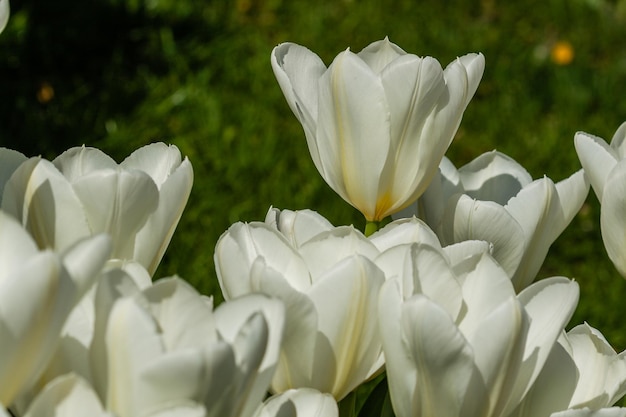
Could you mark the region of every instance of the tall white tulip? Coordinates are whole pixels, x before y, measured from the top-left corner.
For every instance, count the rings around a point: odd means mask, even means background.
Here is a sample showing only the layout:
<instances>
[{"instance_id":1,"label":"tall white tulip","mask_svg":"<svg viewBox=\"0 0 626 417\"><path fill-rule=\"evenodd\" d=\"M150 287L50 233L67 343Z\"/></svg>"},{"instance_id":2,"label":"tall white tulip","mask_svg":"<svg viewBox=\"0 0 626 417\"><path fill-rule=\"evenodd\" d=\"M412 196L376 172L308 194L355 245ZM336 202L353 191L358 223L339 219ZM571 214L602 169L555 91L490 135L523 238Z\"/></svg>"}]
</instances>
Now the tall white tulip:
<instances>
[{"instance_id":1,"label":"tall white tulip","mask_svg":"<svg viewBox=\"0 0 626 417\"><path fill-rule=\"evenodd\" d=\"M40 158L32 158L21 163L13 172L4 185L1 208L21 221L34 237L39 247L63 250L79 239L98 233L108 233L113 239L112 259L135 260L143 265L152 275L158 266L186 204L193 181L193 172L190 162L186 159L182 160L179 150L173 145L167 146L161 142L142 147L134 152L119 165L111 158L97 149L85 147L72 148L50 162ZM5 153L5 159L20 161L17 156Z\"/></svg>"},{"instance_id":2,"label":"tall white tulip","mask_svg":"<svg viewBox=\"0 0 626 417\"><path fill-rule=\"evenodd\" d=\"M93 282L108 257L110 250L110 240L102 235L78 242L66 251L62 256L49 250L39 251L31 237L13 218L0 211L0 307L0 399L0 403L9 406L24 389L28 389L42 371L55 350L63 325L73 308Z\"/></svg>"},{"instance_id":3,"label":"tall white tulip","mask_svg":"<svg viewBox=\"0 0 626 417\"><path fill-rule=\"evenodd\" d=\"M575 146L580 162L591 183L593 189L601 205L600 219L602 238L609 257L621 275L626 278L626 218L624 214L626 210L626 121L616 131L609 145L601 138L579 131L575 136Z\"/></svg>"},{"instance_id":4,"label":"tall white tulip","mask_svg":"<svg viewBox=\"0 0 626 417\"><path fill-rule=\"evenodd\" d=\"M419 215L437 232L443 244L448 245L466 240L484 240L493 244L493 255L511 278L518 292L533 282L552 244L569 224L585 201L590 186L582 170L555 184L550 178L545 177L534 181L525 169L511 158L499 152L494 151L483 154L457 170L445 156L438 175L415 205L402 212L399 216Z\"/></svg>"},{"instance_id":5,"label":"tall white tulip","mask_svg":"<svg viewBox=\"0 0 626 417\"><path fill-rule=\"evenodd\" d=\"M274 72L290 107L303 127L311 156L316 167L328 185L346 201L363 213L368 221L376 222L402 209L415 200L425 189L436 172L439 163L455 135L465 109L476 90L484 70L484 58L482 54L469 54L455 60L444 71L436 59L408 54L387 39L370 44L356 55L349 50L339 53L328 69L316 54L301 46L291 43L279 44L272 52L271 61Z\"/></svg>"}]
</instances>

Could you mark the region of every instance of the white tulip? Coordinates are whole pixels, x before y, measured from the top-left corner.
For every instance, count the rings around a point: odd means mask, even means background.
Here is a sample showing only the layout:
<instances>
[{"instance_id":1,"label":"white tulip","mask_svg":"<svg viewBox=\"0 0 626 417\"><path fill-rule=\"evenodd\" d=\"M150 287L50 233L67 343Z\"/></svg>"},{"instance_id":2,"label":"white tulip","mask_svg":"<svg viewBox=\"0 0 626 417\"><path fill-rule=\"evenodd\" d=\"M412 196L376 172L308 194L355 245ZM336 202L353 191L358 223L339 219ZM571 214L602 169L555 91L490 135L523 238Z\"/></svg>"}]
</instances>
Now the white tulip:
<instances>
[{"instance_id":1,"label":"white tulip","mask_svg":"<svg viewBox=\"0 0 626 417\"><path fill-rule=\"evenodd\" d=\"M34 237L40 247L64 250L79 239L98 233L108 233L113 239L112 259L139 261L152 276L159 263L169 242L184 208L192 186L193 176L191 165L187 159L183 160L177 148L160 143L155 143L136 150L119 165L103 152L93 148L79 147L68 150L51 162L40 158L32 158L20 164L5 183L2 196L2 209L19 219ZM5 153L5 158L19 162L19 157Z\"/></svg>"},{"instance_id":2,"label":"white tulip","mask_svg":"<svg viewBox=\"0 0 626 417\"><path fill-rule=\"evenodd\" d=\"M609 257L620 274L626 278L626 219L624 215L626 208L626 121L616 131L609 145L601 138L580 132L575 135L575 147L581 163L601 204L600 222L603 241Z\"/></svg>"},{"instance_id":3,"label":"white tulip","mask_svg":"<svg viewBox=\"0 0 626 417\"><path fill-rule=\"evenodd\" d=\"M563 334L550 353L545 365L523 400L509 417L546 417L570 409L586 409L596 411L614 405L626 392L626 358L623 353L618 355L608 343L600 332L586 324L578 326Z\"/></svg>"},{"instance_id":4,"label":"white tulip","mask_svg":"<svg viewBox=\"0 0 626 417\"><path fill-rule=\"evenodd\" d=\"M290 43L279 44L272 52L271 61L274 72L290 107L303 127L311 156L316 167L328 185L346 201L363 213L368 221L377 222L409 205L423 192L435 174L439 163L455 135L465 109L476 90L484 69L484 58L482 54L468 54L454 61L444 70L436 59L408 54L387 39L370 44L356 55L349 50L339 53L328 69L316 54L301 46Z\"/></svg>"},{"instance_id":5,"label":"white tulip","mask_svg":"<svg viewBox=\"0 0 626 417\"><path fill-rule=\"evenodd\" d=\"M463 295L463 313L455 317L438 303L421 293L405 298L399 278L389 279L382 288L379 303L379 316L390 394L395 413L398 417L419 416L505 416L521 401L536 379L560 333L572 314L578 298L578 285L563 278L547 279L532 285L517 296L506 274L488 254L478 254L462 264L466 269L460 276Z\"/></svg>"},{"instance_id":6,"label":"white tulip","mask_svg":"<svg viewBox=\"0 0 626 417\"><path fill-rule=\"evenodd\" d=\"M93 385L106 410L122 417L145 415L178 415L165 413L167 407L192 403L204 406L207 416L226 417L246 417L252 415L264 397L270 383L278 358L283 327L283 307L280 302L258 295L252 295L224 303L213 312L211 300L201 296L184 281L174 278L160 280L142 291L128 277L122 274L100 281L95 297L95 329L90 351Z\"/></svg>"},{"instance_id":7,"label":"white tulip","mask_svg":"<svg viewBox=\"0 0 626 417\"><path fill-rule=\"evenodd\" d=\"M484 240L493 244L493 256L511 277L517 291L521 291L535 279L552 244L572 220L584 202L588 192L589 184L582 170L557 183L546 177L534 181L523 167L506 155L493 151L484 154L457 170L451 162L444 158L439 173L417 204L402 212L399 216L419 215L435 230L443 243L448 245L466 240Z\"/></svg>"},{"instance_id":8,"label":"white tulip","mask_svg":"<svg viewBox=\"0 0 626 417\"><path fill-rule=\"evenodd\" d=\"M11 217L0 211L0 263L2 267L0 274L0 304L2 308L0 318L0 404L11 405L17 396L32 385L54 353L63 325L74 307L93 282L109 255L111 242L106 236L100 235L76 243L61 256L48 250L40 252L31 236Z\"/></svg>"}]
</instances>

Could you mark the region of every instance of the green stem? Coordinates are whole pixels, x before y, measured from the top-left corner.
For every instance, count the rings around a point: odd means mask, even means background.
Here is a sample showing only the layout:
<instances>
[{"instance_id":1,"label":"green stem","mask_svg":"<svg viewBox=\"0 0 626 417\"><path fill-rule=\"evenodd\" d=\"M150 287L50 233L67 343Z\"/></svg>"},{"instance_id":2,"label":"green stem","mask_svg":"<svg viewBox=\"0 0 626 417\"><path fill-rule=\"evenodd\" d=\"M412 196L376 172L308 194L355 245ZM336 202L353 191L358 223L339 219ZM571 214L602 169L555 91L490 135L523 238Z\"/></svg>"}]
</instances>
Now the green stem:
<instances>
[{"instance_id":1,"label":"green stem","mask_svg":"<svg viewBox=\"0 0 626 417\"><path fill-rule=\"evenodd\" d=\"M381 222L377 221L373 221L367 220L366 223L364 235L367 237L371 235L379 229L380 225Z\"/></svg>"},{"instance_id":2,"label":"green stem","mask_svg":"<svg viewBox=\"0 0 626 417\"><path fill-rule=\"evenodd\" d=\"M354 417L356 414L356 394L354 390L349 394L338 403L339 413L339 417Z\"/></svg>"}]
</instances>

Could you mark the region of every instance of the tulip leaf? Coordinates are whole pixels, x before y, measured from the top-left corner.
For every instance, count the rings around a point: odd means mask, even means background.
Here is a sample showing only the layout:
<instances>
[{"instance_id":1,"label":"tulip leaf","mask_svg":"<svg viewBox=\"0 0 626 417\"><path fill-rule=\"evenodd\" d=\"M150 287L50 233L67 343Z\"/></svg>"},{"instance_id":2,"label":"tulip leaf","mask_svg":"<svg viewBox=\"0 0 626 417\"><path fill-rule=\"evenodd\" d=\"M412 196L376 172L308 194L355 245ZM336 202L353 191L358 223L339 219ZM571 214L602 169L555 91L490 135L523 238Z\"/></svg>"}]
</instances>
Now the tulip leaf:
<instances>
[{"instance_id":1,"label":"tulip leaf","mask_svg":"<svg viewBox=\"0 0 626 417\"><path fill-rule=\"evenodd\" d=\"M386 376L381 379L371 392L363 404L358 414L358 417L396 417L392 409Z\"/></svg>"}]
</instances>

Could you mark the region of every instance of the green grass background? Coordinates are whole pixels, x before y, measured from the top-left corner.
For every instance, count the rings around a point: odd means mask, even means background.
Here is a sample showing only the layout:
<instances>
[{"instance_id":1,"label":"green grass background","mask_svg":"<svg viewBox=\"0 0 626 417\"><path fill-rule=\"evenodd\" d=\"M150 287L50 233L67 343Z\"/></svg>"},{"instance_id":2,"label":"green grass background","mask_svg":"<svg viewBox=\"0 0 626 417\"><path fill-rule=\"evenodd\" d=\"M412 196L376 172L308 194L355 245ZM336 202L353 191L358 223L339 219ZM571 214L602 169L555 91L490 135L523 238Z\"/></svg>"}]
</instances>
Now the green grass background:
<instances>
[{"instance_id":1,"label":"green grass background","mask_svg":"<svg viewBox=\"0 0 626 417\"><path fill-rule=\"evenodd\" d=\"M386 36L409 52L436 57L444 66L458 55L481 51L486 57L486 71L475 98L471 102L448 155L459 167L487 150L498 149L521 162L535 178L546 175L558 182L580 168L573 144L574 132L581 130L609 139L626 116L626 1L592 0L465 1L253 0L213 1L189 0L13 0L11 20L0 38L0 145L51 158L69 147L83 144L99 147L120 161L134 149L155 140L176 144L192 161L196 180L189 203L157 275L179 274L203 292L220 298L213 265L213 248L218 238L233 222L262 220L269 207L316 210L335 223L363 227L363 219L324 184L309 158L302 129L290 111L275 80L268 59L275 44L290 41L307 46L329 64L336 54L349 46L354 52ZM581 302L572 323L586 321L601 330L618 350L626 349L626 325L624 321L626 282L619 276L605 254L599 231L599 204L592 192L579 216L553 246L539 277L559 275L575 278L581 285ZM550 49L558 40L571 43L575 56L570 65L558 65L550 59Z\"/></svg>"}]
</instances>

